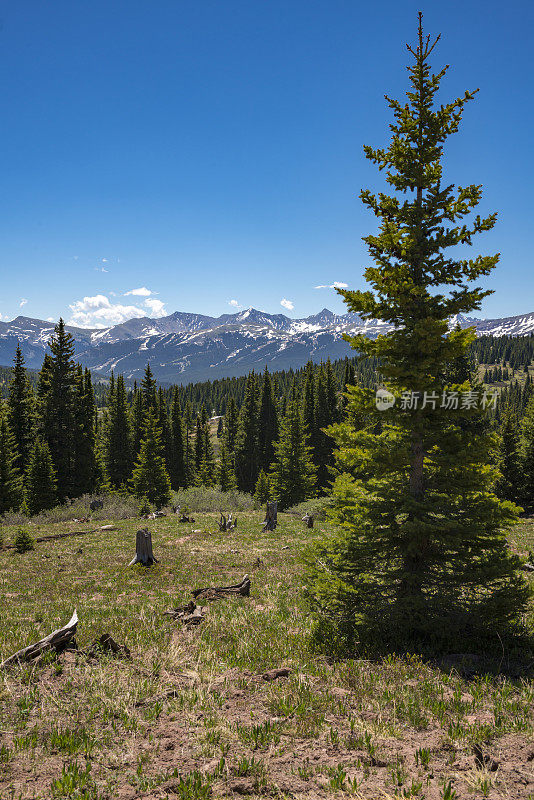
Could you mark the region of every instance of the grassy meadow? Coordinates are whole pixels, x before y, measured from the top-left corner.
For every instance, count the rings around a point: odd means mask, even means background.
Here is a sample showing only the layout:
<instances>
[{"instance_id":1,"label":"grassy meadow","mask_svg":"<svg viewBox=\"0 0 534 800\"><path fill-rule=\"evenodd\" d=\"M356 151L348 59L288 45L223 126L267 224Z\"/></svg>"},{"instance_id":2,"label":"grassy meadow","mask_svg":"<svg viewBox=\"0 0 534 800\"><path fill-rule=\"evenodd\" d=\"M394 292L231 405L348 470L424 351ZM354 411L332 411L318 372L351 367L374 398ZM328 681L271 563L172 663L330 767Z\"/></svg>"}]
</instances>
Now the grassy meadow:
<instances>
[{"instance_id":1,"label":"grassy meadow","mask_svg":"<svg viewBox=\"0 0 534 800\"><path fill-rule=\"evenodd\" d=\"M297 516L280 514L276 532L261 534L261 512L239 514L237 531L219 533L216 514L198 514L193 524L179 524L173 516L145 522L133 519L105 520L116 528L37 543L32 551L21 554L7 548L0 550L0 660L68 622L76 607L79 618L76 651L44 655L39 661L0 672L0 800L39 798L180 798L184 800L235 797L325 798L350 796L358 798L534 798L534 682L524 677L483 674L469 654L453 654L439 664L424 664L416 657L390 658L377 663L356 659L335 664L309 647L310 622L303 596L304 551L311 540L328 534L328 523L320 522L309 532ZM193 588L239 582L246 572L251 578L251 596L204 601L206 616L198 626L188 627L162 612L189 601ZM146 524L152 532L156 565L127 567L135 551L135 531ZM511 533L511 546L523 555L534 548L534 524L526 520ZM105 632L130 649L131 658L86 651ZM30 527L34 537L95 528L95 523L60 522ZM270 682L261 677L266 670L283 667L292 672ZM12 541L16 528L3 525L4 546ZM495 657L503 661L497 642Z\"/></svg>"}]
</instances>

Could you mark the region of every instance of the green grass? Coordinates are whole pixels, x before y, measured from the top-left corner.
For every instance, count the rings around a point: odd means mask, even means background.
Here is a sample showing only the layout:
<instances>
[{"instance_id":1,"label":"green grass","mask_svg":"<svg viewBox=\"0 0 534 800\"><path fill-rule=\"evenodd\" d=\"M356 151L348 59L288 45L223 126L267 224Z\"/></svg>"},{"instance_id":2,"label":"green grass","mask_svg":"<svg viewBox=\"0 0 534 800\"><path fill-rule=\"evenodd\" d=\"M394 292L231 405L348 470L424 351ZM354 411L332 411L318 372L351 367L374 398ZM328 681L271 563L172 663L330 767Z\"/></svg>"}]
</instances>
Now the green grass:
<instances>
[{"instance_id":1,"label":"green grass","mask_svg":"<svg viewBox=\"0 0 534 800\"><path fill-rule=\"evenodd\" d=\"M362 797L503 797L517 779L512 752L534 735L534 683L484 675L467 680L411 657L391 657L378 663L353 659L336 664L309 649L310 620L303 597L303 551L312 538L326 537L329 524L320 522L309 532L297 516L281 515L277 532L260 534L262 513L240 514L238 531L219 534L215 514L197 515L194 525L180 525L173 516L152 521L114 520L116 530L38 543L30 552L0 551L0 660L67 622L76 607L80 619L76 643L83 650L105 632L130 648L132 659L66 654L0 673L0 800L59 797L103 798L139 796L198 798L232 796L234 781L245 782L251 795L303 796L314 793ZM192 588L237 582L247 572L252 582L250 598L231 597L209 603L204 621L189 630L162 612L188 601ZM479 741L488 749L509 748L509 766L487 774L471 765L473 745ZM156 566L127 568L135 550L135 532L142 525L151 527ZM534 525L526 520L511 533L511 547L523 554L534 548ZM65 522L31 527L33 537L84 529L83 525ZM260 678L262 671L283 666L292 669L290 676L268 684ZM11 542L17 528L3 526L5 544ZM525 797L534 789L524 784Z\"/></svg>"}]
</instances>

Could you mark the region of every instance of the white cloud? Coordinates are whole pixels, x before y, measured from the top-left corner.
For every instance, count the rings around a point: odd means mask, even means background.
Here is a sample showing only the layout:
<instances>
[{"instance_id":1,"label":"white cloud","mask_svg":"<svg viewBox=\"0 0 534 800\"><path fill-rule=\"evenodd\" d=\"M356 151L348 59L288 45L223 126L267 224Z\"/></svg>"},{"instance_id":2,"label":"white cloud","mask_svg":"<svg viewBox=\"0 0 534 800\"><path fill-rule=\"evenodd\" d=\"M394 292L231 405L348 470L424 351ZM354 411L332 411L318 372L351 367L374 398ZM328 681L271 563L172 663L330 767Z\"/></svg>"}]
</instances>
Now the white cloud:
<instances>
[{"instance_id":1,"label":"white cloud","mask_svg":"<svg viewBox=\"0 0 534 800\"><path fill-rule=\"evenodd\" d=\"M344 289L348 288L348 284L344 283L345 282L334 281L332 284L328 285L318 285L313 288L318 289L323 289L327 288L332 289L341 288L339 289Z\"/></svg>"},{"instance_id":2,"label":"white cloud","mask_svg":"<svg viewBox=\"0 0 534 800\"><path fill-rule=\"evenodd\" d=\"M106 258L102 258L102 262L105 263L109 260Z\"/></svg>"},{"instance_id":3,"label":"white cloud","mask_svg":"<svg viewBox=\"0 0 534 800\"><path fill-rule=\"evenodd\" d=\"M21 300L19 304L20 309L21 308L28 303L28 300L25 298L21 298Z\"/></svg>"},{"instance_id":4,"label":"white cloud","mask_svg":"<svg viewBox=\"0 0 534 800\"><path fill-rule=\"evenodd\" d=\"M107 269L103 267L98 266L94 268L96 269L94 270L104 273L108 273L108 271Z\"/></svg>"},{"instance_id":5,"label":"white cloud","mask_svg":"<svg viewBox=\"0 0 534 800\"><path fill-rule=\"evenodd\" d=\"M149 308L151 312L153 317L161 317L165 315L166 311L164 305L162 301L155 298L151 298L144 301L144 305Z\"/></svg>"},{"instance_id":6,"label":"white cloud","mask_svg":"<svg viewBox=\"0 0 534 800\"><path fill-rule=\"evenodd\" d=\"M125 293L125 296L131 295L136 296L149 297L154 293L146 287L138 287L140 288L130 290Z\"/></svg>"},{"instance_id":7,"label":"white cloud","mask_svg":"<svg viewBox=\"0 0 534 800\"><path fill-rule=\"evenodd\" d=\"M137 306L112 303L107 296L99 294L94 296L86 296L81 300L75 301L70 307L72 314L68 324L83 327L105 328L119 324L131 318L140 318L146 316L146 311Z\"/></svg>"},{"instance_id":8,"label":"white cloud","mask_svg":"<svg viewBox=\"0 0 534 800\"><path fill-rule=\"evenodd\" d=\"M229 305L236 308L241 308L241 304L236 300L234 299L232 299L228 301L228 305Z\"/></svg>"},{"instance_id":9,"label":"white cloud","mask_svg":"<svg viewBox=\"0 0 534 800\"><path fill-rule=\"evenodd\" d=\"M294 309L294 303L291 301L285 298L284 298L280 301L280 305L290 311Z\"/></svg>"},{"instance_id":10,"label":"white cloud","mask_svg":"<svg viewBox=\"0 0 534 800\"><path fill-rule=\"evenodd\" d=\"M53 322L55 321L54 317L48 317L47 320L49 322Z\"/></svg>"}]
</instances>

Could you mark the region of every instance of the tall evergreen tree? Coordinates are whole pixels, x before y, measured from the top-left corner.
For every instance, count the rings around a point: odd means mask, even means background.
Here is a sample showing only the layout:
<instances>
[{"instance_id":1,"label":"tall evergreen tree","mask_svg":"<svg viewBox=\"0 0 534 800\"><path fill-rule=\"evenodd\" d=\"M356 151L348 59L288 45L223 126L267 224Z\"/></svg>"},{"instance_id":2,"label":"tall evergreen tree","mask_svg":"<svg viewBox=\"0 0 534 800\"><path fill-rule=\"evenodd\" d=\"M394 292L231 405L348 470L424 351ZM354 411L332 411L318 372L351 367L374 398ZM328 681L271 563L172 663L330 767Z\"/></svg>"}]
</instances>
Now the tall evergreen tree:
<instances>
[{"instance_id":1,"label":"tall evergreen tree","mask_svg":"<svg viewBox=\"0 0 534 800\"><path fill-rule=\"evenodd\" d=\"M16 449L15 440L8 423L7 415L0 405L0 515L10 510L18 509L21 504L23 499L23 488L21 475L16 465L16 460L17 456Z\"/></svg>"},{"instance_id":2,"label":"tall evergreen tree","mask_svg":"<svg viewBox=\"0 0 534 800\"><path fill-rule=\"evenodd\" d=\"M180 403L180 395L176 385L173 389L170 424L171 430L171 438L172 446L169 472L171 480L171 485L174 490L187 487L188 483L186 466L185 437L184 427L182 419Z\"/></svg>"},{"instance_id":3,"label":"tall evergreen tree","mask_svg":"<svg viewBox=\"0 0 534 800\"><path fill-rule=\"evenodd\" d=\"M46 442L38 438L32 450L27 476L25 492L25 500L30 513L36 514L43 510L53 508L57 501L57 485L55 471L49 448Z\"/></svg>"},{"instance_id":4,"label":"tall evergreen tree","mask_svg":"<svg viewBox=\"0 0 534 800\"><path fill-rule=\"evenodd\" d=\"M496 494L503 499L515 502L522 502L522 483L523 483L519 450L519 428L517 419L513 413L508 409L505 413L501 424L498 460L500 475L496 485Z\"/></svg>"},{"instance_id":5,"label":"tall evergreen tree","mask_svg":"<svg viewBox=\"0 0 534 800\"><path fill-rule=\"evenodd\" d=\"M109 395L108 418L105 431L104 448L104 458L107 476L112 487L116 489L126 485L131 476L133 467L132 438L127 399L123 376L119 375L116 382L116 387Z\"/></svg>"},{"instance_id":6,"label":"tall evergreen tree","mask_svg":"<svg viewBox=\"0 0 534 800\"><path fill-rule=\"evenodd\" d=\"M314 434L312 438L313 446L313 460L317 470L317 486L322 492L326 489L331 481L330 468L333 464L333 450L334 442L331 436L325 431L335 420L334 415L336 411L329 400L327 386L327 376L321 368L316 384L314 423Z\"/></svg>"},{"instance_id":7,"label":"tall evergreen tree","mask_svg":"<svg viewBox=\"0 0 534 800\"><path fill-rule=\"evenodd\" d=\"M149 409L156 409L157 405L157 385L149 364L148 362L145 370L143 379L141 383L141 391L143 398L143 406L145 411Z\"/></svg>"},{"instance_id":8,"label":"tall evergreen tree","mask_svg":"<svg viewBox=\"0 0 534 800\"><path fill-rule=\"evenodd\" d=\"M140 450L144 423L144 407L142 391L138 388L136 388L133 394L133 398L131 406L131 420L132 442L132 454L134 458L138 455Z\"/></svg>"},{"instance_id":9,"label":"tall evergreen tree","mask_svg":"<svg viewBox=\"0 0 534 800\"><path fill-rule=\"evenodd\" d=\"M286 414L281 423L279 440L275 446L275 459L272 466L271 481L273 497L278 501L281 509L297 504L313 496L315 487L315 469L311 457L311 447L308 447L305 426L298 401L294 400L288 403Z\"/></svg>"},{"instance_id":10,"label":"tall evergreen tree","mask_svg":"<svg viewBox=\"0 0 534 800\"><path fill-rule=\"evenodd\" d=\"M520 466L522 475L520 493L522 503L526 508L531 509L534 505L534 397L528 403L525 414L522 420L520 431Z\"/></svg>"},{"instance_id":11,"label":"tall evergreen tree","mask_svg":"<svg viewBox=\"0 0 534 800\"><path fill-rule=\"evenodd\" d=\"M89 370L83 371L79 364L76 370L75 418L73 477L71 481L72 493L75 496L95 491L98 481L98 468L96 454L96 409L91 376Z\"/></svg>"},{"instance_id":12,"label":"tall evergreen tree","mask_svg":"<svg viewBox=\"0 0 534 800\"><path fill-rule=\"evenodd\" d=\"M77 428L76 411L77 377L73 359L74 345L73 337L66 331L64 323L61 318L48 345L51 351L51 359L43 365L42 374L46 364L48 387L42 398L42 420L44 437L49 446L57 477L58 500L74 496L76 480L75 469L75 448Z\"/></svg>"},{"instance_id":13,"label":"tall evergreen tree","mask_svg":"<svg viewBox=\"0 0 534 800\"><path fill-rule=\"evenodd\" d=\"M230 453L234 453L238 427L238 411L234 397L231 396L226 411L224 427L224 433L227 446Z\"/></svg>"},{"instance_id":14,"label":"tall evergreen tree","mask_svg":"<svg viewBox=\"0 0 534 800\"><path fill-rule=\"evenodd\" d=\"M185 461L187 485L192 485L195 480L195 458L192 437L194 426L194 420L191 402L188 400L186 403L184 418L185 455Z\"/></svg>"},{"instance_id":15,"label":"tall evergreen tree","mask_svg":"<svg viewBox=\"0 0 534 800\"><path fill-rule=\"evenodd\" d=\"M278 419L276 406L271 379L266 365L264 372L259 411L258 428L259 467L268 470L274 458L274 444L278 438Z\"/></svg>"},{"instance_id":16,"label":"tall evergreen tree","mask_svg":"<svg viewBox=\"0 0 534 800\"><path fill-rule=\"evenodd\" d=\"M395 326L391 332L371 340L362 335L351 337L351 345L363 355L378 358L386 386L400 400L385 410L377 410L374 393L360 388L349 389L349 420L332 428L338 446L336 463L340 473L334 484L333 499L341 533L335 543L328 545L317 562L313 595L322 628L352 645L357 641L381 647L449 647L472 641L475 634L494 636L514 625L525 609L529 592L518 569L518 559L508 552L503 528L515 520L516 507L498 499L492 490L498 473L491 467L492 440L485 429L480 432L464 422L483 412L460 404L456 410L446 399L450 391L473 392L470 382L450 386L445 378L452 364L463 355L474 337L471 329L448 331L448 319L456 313L471 313L488 292L468 284L494 269L498 255L456 261L445 249L468 243L475 234L492 228L497 217L476 218L472 224L456 224L476 207L482 194L480 185L455 189L442 181L442 157L444 140L458 130L465 104L473 98L474 92L436 108L433 102L446 68L432 75L429 60L435 44L423 36L420 14L417 46L409 48L414 60L408 69L411 86L405 103L387 98L394 115L391 141L387 149L364 148L367 157L385 171L387 181L399 195L361 193L362 200L380 221L379 233L364 238L376 265L365 270L370 291L339 290L351 312ZM349 421L359 418L360 428Z\"/></svg>"},{"instance_id":17,"label":"tall evergreen tree","mask_svg":"<svg viewBox=\"0 0 534 800\"><path fill-rule=\"evenodd\" d=\"M243 403L240 411L238 429L235 446L235 465L238 488L242 491L253 494L259 471L258 422L258 391L256 377L253 371L247 379Z\"/></svg>"},{"instance_id":18,"label":"tall evergreen tree","mask_svg":"<svg viewBox=\"0 0 534 800\"><path fill-rule=\"evenodd\" d=\"M131 484L134 492L139 498L146 497L150 503L160 507L170 502L171 492L170 479L165 464L161 433L154 410L150 407L145 416L140 452L134 467Z\"/></svg>"},{"instance_id":19,"label":"tall evergreen tree","mask_svg":"<svg viewBox=\"0 0 534 800\"><path fill-rule=\"evenodd\" d=\"M12 370L12 376L8 391L8 422L14 438L16 455L15 465L23 476L28 468L33 443L35 423L35 397L26 373L25 364L20 345L17 345L16 353Z\"/></svg>"},{"instance_id":20,"label":"tall evergreen tree","mask_svg":"<svg viewBox=\"0 0 534 800\"><path fill-rule=\"evenodd\" d=\"M226 492L236 488L236 480L233 459L231 454L228 449L225 439L223 439L219 451L219 461L217 471L217 476L221 491Z\"/></svg>"}]
</instances>

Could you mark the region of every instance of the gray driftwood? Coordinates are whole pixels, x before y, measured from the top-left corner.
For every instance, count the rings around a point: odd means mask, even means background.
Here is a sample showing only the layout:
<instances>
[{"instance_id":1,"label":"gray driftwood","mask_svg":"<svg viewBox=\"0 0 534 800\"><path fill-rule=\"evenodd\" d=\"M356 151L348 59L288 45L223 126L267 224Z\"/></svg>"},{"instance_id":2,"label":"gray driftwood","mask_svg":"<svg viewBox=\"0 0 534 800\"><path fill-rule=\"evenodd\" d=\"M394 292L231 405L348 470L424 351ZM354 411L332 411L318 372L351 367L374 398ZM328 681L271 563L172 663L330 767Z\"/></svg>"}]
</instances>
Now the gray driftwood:
<instances>
[{"instance_id":1,"label":"gray driftwood","mask_svg":"<svg viewBox=\"0 0 534 800\"><path fill-rule=\"evenodd\" d=\"M221 512L221 517L218 523L219 529L222 532L226 532L237 528L237 517L234 519L232 519L232 514L230 513L227 519Z\"/></svg>"},{"instance_id":2,"label":"gray driftwood","mask_svg":"<svg viewBox=\"0 0 534 800\"><path fill-rule=\"evenodd\" d=\"M43 639L29 646L18 651L3 661L0 665L0 669L18 662L32 661L43 653L53 649L60 653L72 640L75 634L78 622L78 618L76 610L68 623L63 627L53 632Z\"/></svg>"},{"instance_id":3,"label":"gray driftwood","mask_svg":"<svg viewBox=\"0 0 534 800\"><path fill-rule=\"evenodd\" d=\"M211 597L219 597L231 594L238 594L242 596L249 596L250 592L250 580L248 575L245 575L240 583L223 587L208 587L197 589L192 591L193 597L197 598L206 596Z\"/></svg>"},{"instance_id":4,"label":"gray driftwood","mask_svg":"<svg viewBox=\"0 0 534 800\"><path fill-rule=\"evenodd\" d=\"M313 528L314 521L314 517L307 512L302 518L302 521L305 522L307 528L309 529Z\"/></svg>"},{"instance_id":5,"label":"gray driftwood","mask_svg":"<svg viewBox=\"0 0 534 800\"><path fill-rule=\"evenodd\" d=\"M189 601L189 603L183 606L178 607L168 611L163 612L163 613L181 621L186 625L197 625L201 622L205 615L206 607L200 607L195 604L194 601Z\"/></svg>"},{"instance_id":6,"label":"gray driftwood","mask_svg":"<svg viewBox=\"0 0 534 800\"><path fill-rule=\"evenodd\" d=\"M144 566L150 566L158 561L153 554L151 533L150 533L147 528L137 531L136 538L136 554L128 566L131 566L137 563L140 563Z\"/></svg>"},{"instance_id":7,"label":"gray driftwood","mask_svg":"<svg viewBox=\"0 0 534 800\"><path fill-rule=\"evenodd\" d=\"M277 501L267 502L266 512L266 516L263 525L262 532L265 532L267 530L274 531L277 525Z\"/></svg>"}]
</instances>

